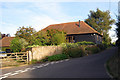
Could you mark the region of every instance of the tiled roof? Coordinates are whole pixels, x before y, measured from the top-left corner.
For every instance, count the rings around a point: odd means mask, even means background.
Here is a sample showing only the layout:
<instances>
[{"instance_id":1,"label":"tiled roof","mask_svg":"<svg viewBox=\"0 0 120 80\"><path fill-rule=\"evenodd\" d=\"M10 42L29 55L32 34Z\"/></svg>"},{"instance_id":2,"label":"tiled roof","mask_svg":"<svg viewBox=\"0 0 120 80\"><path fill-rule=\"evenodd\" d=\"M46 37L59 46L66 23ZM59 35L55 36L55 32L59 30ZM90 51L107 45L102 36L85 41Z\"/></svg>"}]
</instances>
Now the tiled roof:
<instances>
[{"instance_id":1,"label":"tiled roof","mask_svg":"<svg viewBox=\"0 0 120 80\"><path fill-rule=\"evenodd\" d=\"M9 47L10 46L10 42L15 38L13 37L5 37L1 39L0 42L0 47Z\"/></svg>"},{"instance_id":2,"label":"tiled roof","mask_svg":"<svg viewBox=\"0 0 120 80\"><path fill-rule=\"evenodd\" d=\"M80 21L80 28L79 26L79 22L72 22L66 23L56 24L50 25L47 27L41 30L44 31L54 29L61 31L63 31L67 33L68 34L85 34L92 33L96 33L100 35L100 33L95 30L86 23L84 21Z\"/></svg>"}]
</instances>

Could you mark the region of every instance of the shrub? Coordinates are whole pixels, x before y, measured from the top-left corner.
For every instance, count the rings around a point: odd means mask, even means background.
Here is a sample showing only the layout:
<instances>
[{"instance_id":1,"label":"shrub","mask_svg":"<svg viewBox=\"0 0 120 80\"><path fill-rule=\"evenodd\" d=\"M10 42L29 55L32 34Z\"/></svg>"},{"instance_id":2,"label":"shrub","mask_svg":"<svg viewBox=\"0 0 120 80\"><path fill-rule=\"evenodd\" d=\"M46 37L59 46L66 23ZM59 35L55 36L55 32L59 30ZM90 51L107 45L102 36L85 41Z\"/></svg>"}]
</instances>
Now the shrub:
<instances>
[{"instance_id":1,"label":"shrub","mask_svg":"<svg viewBox=\"0 0 120 80\"><path fill-rule=\"evenodd\" d=\"M83 48L79 47L75 48L68 48L63 50L63 53L67 54L68 56L73 58L76 57L82 57L83 56L85 52Z\"/></svg>"},{"instance_id":2,"label":"shrub","mask_svg":"<svg viewBox=\"0 0 120 80\"><path fill-rule=\"evenodd\" d=\"M57 55L49 56L47 57L48 61L56 61L66 59L69 57L65 54L55 54Z\"/></svg>"},{"instance_id":3,"label":"shrub","mask_svg":"<svg viewBox=\"0 0 120 80\"><path fill-rule=\"evenodd\" d=\"M78 45L94 45L96 43L85 41L81 41L83 42L77 42Z\"/></svg>"},{"instance_id":4,"label":"shrub","mask_svg":"<svg viewBox=\"0 0 120 80\"><path fill-rule=\"evenodd\" d=\"M96 46L91 46L90 48L90 46L85 49L86 50L92 54L97 53L100 51L100 48Z\"/></svg>"},{"instance_id":5,"label":"shrub","mask_svg":"<svg viewBox=\"0 0 120 80\"><path fill-rule=\"evenodd\" d=\"M61 43L63 44L59 45L65 49L69 48L73 48L78 47L78 44L76 43Z\"/></svg>"},{"instance_id":6,"label":"shrub","mask_svg":"<svg viewBox=\"0 0 120 80\"><path fill-rule=\"evenodd\" d=\"M40 46L38 45L34 45L30 46L25 47L27 48L38 47Z\"/></svg>"},{"instance_id":7,"label":"shrub","mask_svg":"<svg viewBox=\"0 0 120 80\"><path fill-rule=\"evenodd\" d=\"M48 61L48 57L47 55L44 59L40 60L40 62L44 62Z\"/></svg>"},{"instance_id":8,"label":"shrub","mask_svg":"<svg viewBox=\"0 0 120 80\"><path fill-rule=\"evenodd\" d=\"M52 30L47 30L47 35L50 41L49 42L50 45L58 45L62 43L65 43L66 41L66 35L63 31L59 31L55 29L50 29Z\"/></svg>"},{"instance_id":9,"label":"shrub","mask_svg":"<svg viewBox=\"0 0 120 80\"><path fill-rule=\"evenodd\" d=\"M19 52L22 51L20 50L24 48L28 45L28 41L27 43L26 40L22 38L21 39L17 38L15 38L11 41L10 48L15 52Z\"/></svg>"},{"instance_id":10,"label":"shrub","mask_svg":"<svg viewBox=\"0 0 120 80\"><path fill-rule=\"evenodd\" d=\"M101 48L99 49L102 50L106 49L106 46L103 44L97 44L97 47Z\"/></svg>"}]
</instances>

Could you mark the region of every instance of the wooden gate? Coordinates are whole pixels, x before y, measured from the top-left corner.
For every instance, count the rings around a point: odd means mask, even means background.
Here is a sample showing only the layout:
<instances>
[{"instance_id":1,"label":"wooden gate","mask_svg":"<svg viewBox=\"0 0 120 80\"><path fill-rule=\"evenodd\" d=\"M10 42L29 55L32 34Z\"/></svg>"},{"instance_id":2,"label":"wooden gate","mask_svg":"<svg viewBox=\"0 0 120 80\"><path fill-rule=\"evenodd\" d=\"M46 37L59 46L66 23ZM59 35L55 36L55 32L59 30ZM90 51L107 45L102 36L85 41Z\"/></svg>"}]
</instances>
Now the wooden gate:
<instances>
[{"instance_id":1,"label":"wooden gate","mask_svg":"<svg viewBox=\"0 0 120 80\"><path fill-rule=\"evenodd\" d=\"M11 66L16 66L26 64L30 63L29 62L28 52L18 52L16 53L5 53L1 55L3 56L0 56L0 62L2 65L0 66L4 67Z\"/></svg>"}]
</instances>

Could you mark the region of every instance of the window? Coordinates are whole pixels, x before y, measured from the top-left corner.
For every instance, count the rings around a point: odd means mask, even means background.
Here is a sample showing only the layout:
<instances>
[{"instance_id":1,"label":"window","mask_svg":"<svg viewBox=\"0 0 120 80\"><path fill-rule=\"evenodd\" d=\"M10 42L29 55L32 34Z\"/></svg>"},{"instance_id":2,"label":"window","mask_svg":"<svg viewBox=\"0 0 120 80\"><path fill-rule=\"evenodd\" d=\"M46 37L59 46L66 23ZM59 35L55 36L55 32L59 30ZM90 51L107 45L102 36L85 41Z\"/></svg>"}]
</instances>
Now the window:
<instances>
[{"instance_id":1,"label":"window","mask_svg":"<svg viewBox=\"0 0 120 80\"><path fill-rule=\"evenodd\" d=\"M71 43L75 42L75 37L73 36L67 36L66 40L67 38L67 42L69 42Z\"/></svg>"}]
</instances>

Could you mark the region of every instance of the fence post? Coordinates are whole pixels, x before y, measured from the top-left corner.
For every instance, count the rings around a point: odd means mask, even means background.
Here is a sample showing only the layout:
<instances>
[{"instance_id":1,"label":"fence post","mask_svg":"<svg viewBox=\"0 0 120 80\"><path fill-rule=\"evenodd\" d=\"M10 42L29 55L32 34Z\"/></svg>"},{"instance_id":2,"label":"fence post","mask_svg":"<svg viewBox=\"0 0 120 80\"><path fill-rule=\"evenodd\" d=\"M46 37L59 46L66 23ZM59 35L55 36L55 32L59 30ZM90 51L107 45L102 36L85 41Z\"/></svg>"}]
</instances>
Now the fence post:
<instances>
[{"instance_id":1,"label":"fence post","mask_svg":"<svg viewBox=\"0 0 120 80\"><path fill-rule=\"evenodd\" d=\"M29 51L27 51L27 64L29 64Z\"/></svg>"},{"instance_id":2,"label":"fence post","mask_svg":"<svg viewBox=\"0 0 120 80\"><path fill-rule=\"evenodd\" d=\"M17 51L16 53L16 61L17 59Z\"/></svg>"}]
</instances>

